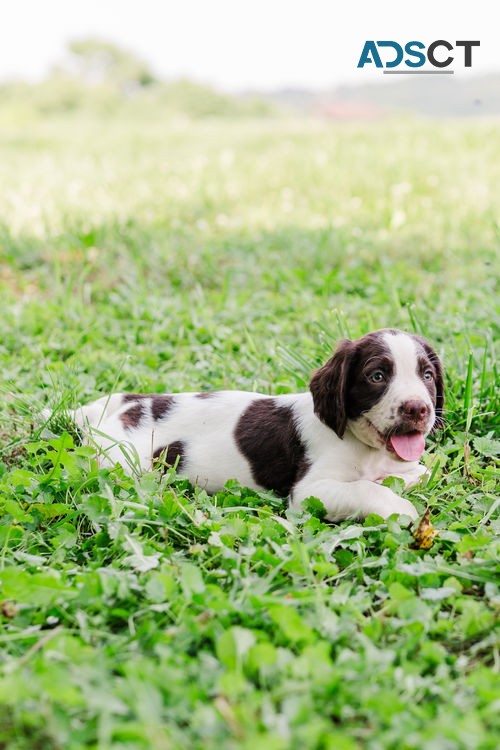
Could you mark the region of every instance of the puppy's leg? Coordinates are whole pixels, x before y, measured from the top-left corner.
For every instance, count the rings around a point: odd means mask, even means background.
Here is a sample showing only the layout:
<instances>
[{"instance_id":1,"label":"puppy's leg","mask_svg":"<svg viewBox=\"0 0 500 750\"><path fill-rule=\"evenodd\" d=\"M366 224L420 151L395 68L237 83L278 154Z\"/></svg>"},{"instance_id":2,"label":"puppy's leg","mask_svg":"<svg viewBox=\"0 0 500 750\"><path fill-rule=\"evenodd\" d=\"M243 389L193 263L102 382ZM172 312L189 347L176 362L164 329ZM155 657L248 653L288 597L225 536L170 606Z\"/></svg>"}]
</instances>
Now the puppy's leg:
<instances>
[{"instance_id":1,"label":"puppy's leg","mask_svg":"<svg viewBox=\"0 0 500 750\"><path fill-rule=\"evenodd\" d=\"M331 521L339 521L351 518L363 518L372 513L376 513L385 519L393 514L404 514L415 520L419 515L411 502L398 496L388 488L367 480L361 480L350 482L329 481L324 479L311 482L304 479L294 487L289 506L299 510L303 500L311 496L317 497L323 504L327 512L327 519Z\"/></svg>"}]
</instances>

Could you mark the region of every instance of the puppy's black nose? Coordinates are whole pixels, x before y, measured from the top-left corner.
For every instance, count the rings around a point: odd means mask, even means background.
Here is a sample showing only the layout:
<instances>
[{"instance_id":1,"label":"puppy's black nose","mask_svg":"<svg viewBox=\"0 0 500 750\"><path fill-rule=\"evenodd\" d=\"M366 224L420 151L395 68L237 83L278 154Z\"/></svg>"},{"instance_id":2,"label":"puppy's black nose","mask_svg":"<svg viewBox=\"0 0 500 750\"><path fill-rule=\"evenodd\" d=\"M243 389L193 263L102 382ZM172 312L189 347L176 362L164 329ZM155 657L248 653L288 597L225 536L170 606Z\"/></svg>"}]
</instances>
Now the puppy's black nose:
<instances>
[{"instance_id":1,"label":"puppy's black nose","mask_svg":"<svg viewBox=\"0 0 500 750\"><path fill-rule=\"evenodd\" d=\"M400 406L399 411L402 416L413 421L419 421L425 419L429 415L430 409L423 401L417 400L410 400L405 402Z\"/></svg>"}]
</instances>

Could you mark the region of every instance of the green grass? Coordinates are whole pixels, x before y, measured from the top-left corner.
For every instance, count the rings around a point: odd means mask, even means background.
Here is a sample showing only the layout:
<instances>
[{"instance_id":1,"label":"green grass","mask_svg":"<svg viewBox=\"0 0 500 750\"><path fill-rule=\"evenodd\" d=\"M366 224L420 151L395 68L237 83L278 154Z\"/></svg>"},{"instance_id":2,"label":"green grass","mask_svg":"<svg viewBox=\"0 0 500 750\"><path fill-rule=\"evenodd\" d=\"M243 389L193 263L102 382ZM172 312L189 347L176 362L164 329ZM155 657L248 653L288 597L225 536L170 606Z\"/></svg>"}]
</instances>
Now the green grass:
<instances>
[{"instance_id":1,"label":"green grass","mask_svg":"<svg viewBox=\"0 0 500 750\"><path fill-rule=\"evenodd\" d=\"M499 725L498 575L499 383L495 354L499 329L500 151L497 123L419 123L402 120L356 126L287 121L95 123L67 120L1 130L0 246L2 407L0 412L1 612L0 746L13 750L97 749L405 750L497 749ZM306 388L310 371L329 354L336 339L388 325L425 333L444 358L447 382L447 426L429 442L430 483L409 493L421 513L429 505L438 536L429 551L414 549L412 529L373 516L363 524L326 525L313 502L301 517L290 517L280 499L232 485L212 498L171 473L130 478L117 469L103 470L67 423L40 433L35 416L46 405L62 409L113 390L152 391L235 388L281 393Z\"/></svg>"}]
</instances>

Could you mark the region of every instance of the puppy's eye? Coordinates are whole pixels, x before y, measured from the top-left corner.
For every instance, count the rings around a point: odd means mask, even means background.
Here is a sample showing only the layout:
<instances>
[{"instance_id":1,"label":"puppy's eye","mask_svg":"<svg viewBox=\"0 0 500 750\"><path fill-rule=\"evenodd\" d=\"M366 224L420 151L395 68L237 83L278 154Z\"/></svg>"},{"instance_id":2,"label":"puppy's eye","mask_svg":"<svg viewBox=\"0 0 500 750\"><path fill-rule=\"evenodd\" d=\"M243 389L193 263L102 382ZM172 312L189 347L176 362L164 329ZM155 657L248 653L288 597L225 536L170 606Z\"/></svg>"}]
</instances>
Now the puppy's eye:
<instances>
[{"instance_id":1,"label":"puppy's eye","mask_svg":"<svg viewBox=\"0 0 500 750\"><path fill-rule=\"evenodd\" d=\"M373 383L379 384L385 382L386 378L385 379L385 375L380 369L369 374L369 380Z\"/></svg>"},{"instance_id":2,"label":"puppy's eye","mask_svg":"<svg viewBox=\"0 0 500 750\"><path fill-rule=\"evenodd\" d=\"M434 379L434 374L432 370L428 369L423 373L423 379L427 381L430 381Z\"/></svg>"}]
</instances>

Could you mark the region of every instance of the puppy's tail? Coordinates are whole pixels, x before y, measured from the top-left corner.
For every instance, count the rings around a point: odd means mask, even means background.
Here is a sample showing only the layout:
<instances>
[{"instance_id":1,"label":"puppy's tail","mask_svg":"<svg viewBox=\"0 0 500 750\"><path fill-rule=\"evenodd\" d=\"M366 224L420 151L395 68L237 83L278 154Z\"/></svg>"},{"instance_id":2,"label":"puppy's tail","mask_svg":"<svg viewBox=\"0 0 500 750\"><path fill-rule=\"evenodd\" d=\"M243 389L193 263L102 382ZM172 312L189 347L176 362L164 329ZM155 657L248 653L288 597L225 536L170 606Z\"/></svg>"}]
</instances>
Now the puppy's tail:
<instances>
[{"instance_id":1,"label":"puppy's tail","mask_svg":"<svg viewBox=\"0 0 500 750\"><path fill-rule=\"evenodd\" d=\"M98 428L103 420L117 411L123 406L122 393L102 397L91 403L66 412L63 414L80 428L85 430L85 427L91 427ZM47 423L52 421L57 418L61 413L57 410L52 410L48 408L44 408L41 413L42 420Z\"/></svg>"}]
</instances>

